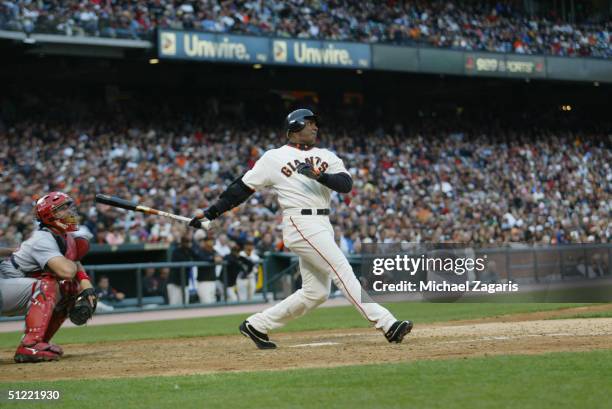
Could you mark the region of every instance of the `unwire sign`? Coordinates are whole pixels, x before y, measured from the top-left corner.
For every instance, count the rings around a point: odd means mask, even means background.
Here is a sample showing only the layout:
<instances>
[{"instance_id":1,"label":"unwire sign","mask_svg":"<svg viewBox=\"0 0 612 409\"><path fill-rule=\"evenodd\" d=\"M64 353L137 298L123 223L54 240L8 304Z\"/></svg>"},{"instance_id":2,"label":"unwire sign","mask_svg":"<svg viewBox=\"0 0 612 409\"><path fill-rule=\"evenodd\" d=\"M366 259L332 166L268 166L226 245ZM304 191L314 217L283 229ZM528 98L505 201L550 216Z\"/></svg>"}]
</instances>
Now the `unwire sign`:
<instances>
[{"instance_id":1,"label":"unwire sign","mask_svg":"<svg viewBox=\"0 0 612 409\"><path fill-rule=\"evenodd\" d=\"M218 34L164 30L158 30L158 54L160 58L213 61L241 63L266 63L270 64L304 66L367 69L371 68L371 45L355 43L286 39Z\"/></svg>"}]
</instances>

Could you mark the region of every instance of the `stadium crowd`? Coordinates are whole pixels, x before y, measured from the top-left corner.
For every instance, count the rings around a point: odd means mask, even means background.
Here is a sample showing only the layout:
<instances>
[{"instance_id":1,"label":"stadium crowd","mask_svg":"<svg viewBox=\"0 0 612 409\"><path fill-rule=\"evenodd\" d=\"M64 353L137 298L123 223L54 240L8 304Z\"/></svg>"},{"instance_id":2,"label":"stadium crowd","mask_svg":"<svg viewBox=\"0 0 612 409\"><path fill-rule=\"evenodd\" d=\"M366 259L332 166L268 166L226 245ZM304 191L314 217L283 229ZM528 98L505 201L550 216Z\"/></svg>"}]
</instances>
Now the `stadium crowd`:
<instances>
[{"instance_id":1,"label":"stadium crowd","mask_svg":"<svg viewBox=\"0 0 612 409\"><path fill-rule=\"evenodd\" d=\"M82 35L138 39L151 39L155 27L213 32L366 42L370 43L385 42L400 44L422 44L435 47L529 54L549 54L563 56L590 56L607 58L612 56L612 21L597 22L585 19L576 25L564 20L548 8L542 16L531 16L524 12L511 1L493 1L470 2L441 0L411 1L388 0L384 2L345 0L206 0L192 1L170 0L127 1L113 0L81 0L57 1L5 0L0 3L0 29L70 35Z\"/></svg>"},{"instance_id":2,"label":"stadium crowd","mask_svg":"<svg viewBox=\"0 0 612 409\"><path fill-rule=\"evenodd\" d=\"M540 131L524 134L517 130L487 134L486 130L476 128L471 132L426 128L406 132L399 126L391 133L380 129L361 134L340 129L323 130L321 144L337 152L354 178L354 188L349 195L334 194L332 220L336 226L341 247L347 253L359 252L362 244L369 242L457 242L490 243L526 242L547 244L612 242L612 152L608 135L585 135L581 133ZM190 217L197 208L206 208L232 180L245 172L265 150L283 144L284 137L278 129L269 127L242 129L230 123L221 123L208 127L179 123L159 126L96 123L63 125L46 122L20 122L0 129L0 139L6 142L0 146L0 246L18 244L33 229L32 204L41 194L53 190L65 191L77 200L84 224L98 243L177 242L185 234L186 228L163 219L93 204L94 194L104 192ZM280 230L281 218L277 203L271 192L257 192L243 205L222 217L214 233L238 243L253 242L259 252L283 250Z\"/></svg>"}]
</instances>

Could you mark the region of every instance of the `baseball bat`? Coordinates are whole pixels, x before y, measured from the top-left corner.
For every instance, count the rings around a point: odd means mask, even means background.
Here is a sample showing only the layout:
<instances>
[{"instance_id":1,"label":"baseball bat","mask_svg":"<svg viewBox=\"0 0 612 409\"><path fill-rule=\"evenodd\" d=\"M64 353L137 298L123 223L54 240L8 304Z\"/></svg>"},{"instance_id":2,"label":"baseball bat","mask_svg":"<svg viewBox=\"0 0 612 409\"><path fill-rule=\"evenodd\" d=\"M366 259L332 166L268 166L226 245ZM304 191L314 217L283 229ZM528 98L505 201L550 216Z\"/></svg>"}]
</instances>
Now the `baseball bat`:
<instances>
[{"instance_id":1,"label":"baseball bat","mask_svg":"<svg viewBox=\"0 0 612 409\"><path fill-rule=\"evenodd\" d=\"M191 220L190 218L144 206L117 197L101 194L97 194L95 198L96 202L111 206L144 213L154 215L165 217L190 224ZM207 220L203 222L201 227L207 229L210 222Z\"/></svg>"}]
</instances>

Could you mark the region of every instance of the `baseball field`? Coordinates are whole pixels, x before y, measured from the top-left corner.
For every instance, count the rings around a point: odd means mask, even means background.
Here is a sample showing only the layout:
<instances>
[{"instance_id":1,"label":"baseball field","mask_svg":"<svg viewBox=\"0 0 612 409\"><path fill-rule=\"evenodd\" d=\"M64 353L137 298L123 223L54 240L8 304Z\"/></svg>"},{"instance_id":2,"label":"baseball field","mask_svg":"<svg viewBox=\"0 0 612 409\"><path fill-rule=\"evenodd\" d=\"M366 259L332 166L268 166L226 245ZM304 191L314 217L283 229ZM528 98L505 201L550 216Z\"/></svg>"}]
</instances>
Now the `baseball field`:
<instances>
[{"instance_id":1,"label":"baseball field","mask_svg":"<svg viewBox=\"0 0 612 409\"><path fill-rule=\"evenodd\" d=\"M294 407L357 408L609 408L610 386L612 382L612 304L461 304L396 303L387 305L396 316L413 319L416 323L412 334L400 345L389 345L381 334L367 327L354 308L346 306L320 309L292 323L271 337L280 344L276 351L259 351L237 331L242 315L69 328L60 331L56 341L67 353L60 362L25 365L15 365L11 359L20 334L16 332L0 334L0 387L3 397L0 406L8 408L62 407L153 408L169 407L192 408L212 407L247 408ZM6 401L7 390L60 390L60 401Z\"/></svg>"}]
</instances>

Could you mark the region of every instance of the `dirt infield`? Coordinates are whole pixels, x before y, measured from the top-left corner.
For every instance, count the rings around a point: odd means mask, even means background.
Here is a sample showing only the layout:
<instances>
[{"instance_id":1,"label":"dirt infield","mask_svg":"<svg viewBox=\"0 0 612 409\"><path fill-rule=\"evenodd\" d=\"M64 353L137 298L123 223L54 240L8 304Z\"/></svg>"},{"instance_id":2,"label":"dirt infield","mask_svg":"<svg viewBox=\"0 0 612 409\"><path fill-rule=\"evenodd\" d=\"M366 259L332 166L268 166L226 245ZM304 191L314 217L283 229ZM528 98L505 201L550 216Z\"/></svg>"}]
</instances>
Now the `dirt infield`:
<instances>
[{"instance_id":1,"label":"dirt infield","mask_svg":"<svg viewBox=\"0 0 612 409\"><path fill-rule=\"evenodd\" d=\"M610 305L514 315L479 320L417 325L403 345L389 345L380 332L372 329L363 329L276 334L272 338L280 344L276 351L259 351L245 338L240 335L198 338L132 341L92 344L79 344L65 345L66 353L62 361L35 365L17 365L12 362L13 349L0 349L0 381L26 381L68 379L182 375L228 371L249 371L323 367L435 359L443 359L508 354L536 354L559 351L584 351L612 348L612 318L545 320L587 311L591 312L610 309Z\"/></svg>"}]
</instances>

